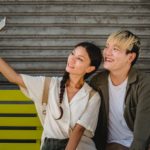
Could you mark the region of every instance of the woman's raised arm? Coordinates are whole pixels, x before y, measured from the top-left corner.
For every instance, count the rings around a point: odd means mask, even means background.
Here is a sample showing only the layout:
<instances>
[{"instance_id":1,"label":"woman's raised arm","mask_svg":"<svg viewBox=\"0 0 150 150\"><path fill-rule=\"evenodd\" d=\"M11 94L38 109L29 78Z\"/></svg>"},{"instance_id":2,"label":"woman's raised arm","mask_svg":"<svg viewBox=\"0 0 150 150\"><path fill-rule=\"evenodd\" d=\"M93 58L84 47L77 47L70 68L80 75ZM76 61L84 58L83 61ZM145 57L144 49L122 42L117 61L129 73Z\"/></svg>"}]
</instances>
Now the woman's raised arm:
<instances>
[{"instance_id":1,"label":"woman's raised arm","mask_svg":"<svg viewBox=\"0 0 150 150\"><path fill-rule=\"evenodd\" d=\"M14 83L20 85L18 86L26 87L20 74L19 74L8 64L1 58L0 59L0 73L2 73L3 74L5 78L7 78L9 82Z\"/></svg>"}]
</instances>

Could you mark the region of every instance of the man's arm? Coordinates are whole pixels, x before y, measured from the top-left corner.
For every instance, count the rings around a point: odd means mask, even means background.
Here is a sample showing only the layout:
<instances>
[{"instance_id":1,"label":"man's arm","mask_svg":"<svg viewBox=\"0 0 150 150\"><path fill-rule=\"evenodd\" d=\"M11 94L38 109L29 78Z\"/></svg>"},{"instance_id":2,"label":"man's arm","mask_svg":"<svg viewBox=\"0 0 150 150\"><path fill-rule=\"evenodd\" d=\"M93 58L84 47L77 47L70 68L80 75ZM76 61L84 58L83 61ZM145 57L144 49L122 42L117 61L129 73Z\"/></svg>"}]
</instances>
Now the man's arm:
<instances>
[{"instance_id":1,"label":"man's arm","mask_svg":"<svg viewBox=\"0 0 150 150\"><path fill-rule=\"evenodd\" d=\"M138 103L136 109L136 116L134 124L133 135L134 133L134 138L132 144L130 148L130 150L148 150L147 146L150 144L150 77L143 76L145 77L142 78L144 78L141 84L139 84L137 91L137 95Z\"/></svg>"}]
</instances>

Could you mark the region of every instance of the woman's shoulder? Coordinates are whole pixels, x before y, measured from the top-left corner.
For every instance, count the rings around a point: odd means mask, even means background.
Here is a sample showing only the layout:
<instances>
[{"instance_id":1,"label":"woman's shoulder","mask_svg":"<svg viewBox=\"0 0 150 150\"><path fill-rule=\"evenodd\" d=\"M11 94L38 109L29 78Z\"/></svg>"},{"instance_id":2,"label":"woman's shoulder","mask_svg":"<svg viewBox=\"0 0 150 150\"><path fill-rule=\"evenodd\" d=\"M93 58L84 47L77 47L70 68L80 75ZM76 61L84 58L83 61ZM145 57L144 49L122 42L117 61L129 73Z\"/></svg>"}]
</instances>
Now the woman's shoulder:
<instances>
[{"instance_id":1,"label":"woman's shoulder","mask_svg":"<svg viewBox=\"0 0 150 150\"><path fill-rule=\"evenodd\" d=\"M60 83L62 79L62 77L52 76L54 77L50 77L52 82L59 82Z\"/></svg>"},{"instance_id":2,"label":"woman's shoulder","mask_svg":"<svg viewBox=\"0 0 150 150\"><path fill-rule=\"evenodd\" d=\"M95 95L95 96L100 94L98 94L98 91L97 91L91 86L86 82L85 81L86 86L85 87L86 92L88 92L90 96L91 97Z\"/></svg>"}]
</instances>

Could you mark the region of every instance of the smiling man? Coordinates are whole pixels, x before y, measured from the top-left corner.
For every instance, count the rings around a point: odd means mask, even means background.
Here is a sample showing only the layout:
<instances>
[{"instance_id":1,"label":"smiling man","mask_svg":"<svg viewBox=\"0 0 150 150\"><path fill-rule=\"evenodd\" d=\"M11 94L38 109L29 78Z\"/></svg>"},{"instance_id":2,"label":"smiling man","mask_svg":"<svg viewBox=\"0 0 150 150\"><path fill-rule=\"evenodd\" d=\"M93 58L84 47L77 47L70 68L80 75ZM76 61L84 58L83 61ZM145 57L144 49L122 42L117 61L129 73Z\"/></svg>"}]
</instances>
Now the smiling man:
<instances>
[{"instance_id":1,"label":"smiling man","mask_svg":"<svg viewBox=\"0 0 150 150\"><path fill-rule=\"evenodd\" d=\"M99 73L92 78L90 82L90 85L99 92L102 98L102 102L99 115L99 121L97 127L96 133L94 139L96 143L98 150L104 150L106 147L106 150L147 150L150 143L150 79L149 75L144 74L139 71L133 67L139 55L140 47L140 41L138 37L129 31L120 31L111 34L108 38L106 42L106 46L103 51L104 63L104 67L106 71Z\"/></svg>"}]
</instances>

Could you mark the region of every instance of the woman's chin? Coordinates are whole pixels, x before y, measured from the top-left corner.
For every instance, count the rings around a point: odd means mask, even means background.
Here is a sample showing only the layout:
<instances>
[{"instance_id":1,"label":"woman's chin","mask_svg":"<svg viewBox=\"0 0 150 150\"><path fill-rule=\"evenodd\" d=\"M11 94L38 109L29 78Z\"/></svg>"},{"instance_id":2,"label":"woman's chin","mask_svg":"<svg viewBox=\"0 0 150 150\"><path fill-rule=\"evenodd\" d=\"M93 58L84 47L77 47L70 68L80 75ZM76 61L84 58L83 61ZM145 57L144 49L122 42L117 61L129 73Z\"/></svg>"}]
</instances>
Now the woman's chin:
<instances>
[{"instance_id":1,"label":"woman's chin","mask_svg":"<svg viewBox=\"0 0 150 150\"><path fill-rule=\"evenodd\" d=\"M66 67L65 71L66 69L66 72L70 73L71 69L68 67Z\"/></svg>"}]
</instances>

